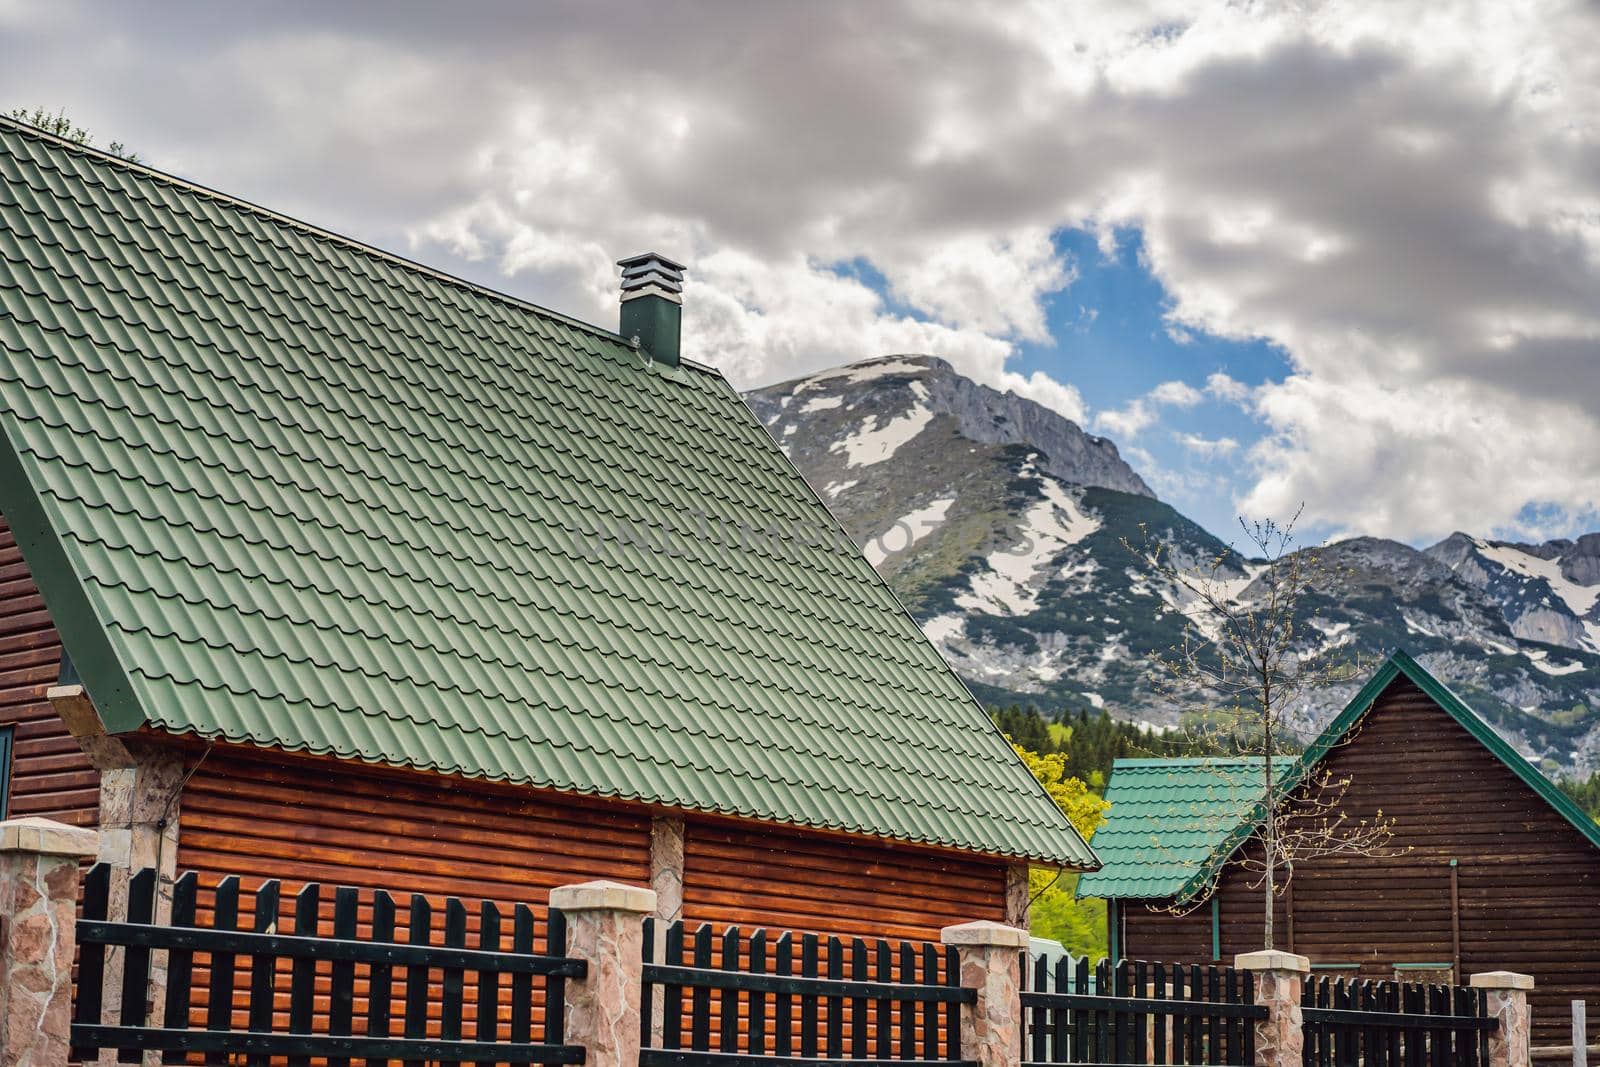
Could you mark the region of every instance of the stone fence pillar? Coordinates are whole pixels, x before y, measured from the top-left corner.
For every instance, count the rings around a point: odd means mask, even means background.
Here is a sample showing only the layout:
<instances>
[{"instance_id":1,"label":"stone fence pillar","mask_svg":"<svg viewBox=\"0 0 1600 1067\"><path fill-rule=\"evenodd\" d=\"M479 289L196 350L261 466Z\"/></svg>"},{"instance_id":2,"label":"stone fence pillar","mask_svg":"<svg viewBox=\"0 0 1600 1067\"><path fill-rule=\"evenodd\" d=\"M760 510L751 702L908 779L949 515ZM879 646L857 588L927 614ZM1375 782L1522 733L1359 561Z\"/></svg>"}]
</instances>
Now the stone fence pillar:
<instances>
[{"instance_id":1,"label":"stone fence pillar","mask_svg":"<svg viewBox=\"0 0 1600 1067\"><path fill-rule=\"evenodd\" d=\"M21 818L0 822L0 1067L66 1067L69 1053L76 912L80 860L97 854L98 833L40 818Z\"/></svg>"},{"instance_id":2,"label":"stone fence pillar","mask_svg":"<svg viewBox=\"0 0 1600 1067\"><path fill-rule=\"evenodd\" d=\"M549 905L565 914L568 921L567 955L588 961L588 977L568 985L565 1008L565 1042L586 1048L585 1067L638 1067L642 1036L640 1008L642 977L643 919L657 908L655 891L608 881L594 881L551 889Z\"/></svg>"},{"instance_id":3,"label":"stone fence pillar","mask_svg":"<svg viewBox=\"0 0 1600 1067\"><path fill-rule=\"evenodd\" d=\"M976 1003L963 1008L960 1057L978 1062L979 1067L1019 1067L1022 1055L1022 1022L1021 987L1023 955L1029 944L1028 930L987 920L946 927L941 931L942 944L955 946L959 957L961 985L977 990Z\"/></svg>"},{"instance_id":4,"label":"stone fence pillar","mask_svg":"<svg viewBox=\"0 0 1600 1067\"><path fill-rule=\"evenodd\" d=\"M1534 977L1524 974L1502 971L1473 974L1470 979L1470 987L1487 992L1488 1011L1499 1023L1498 1029L1489 1033L1489 1067L1529 1067L1531 1062L1530 1047L1531 1012L1528 1003L1528 993L1534 986Z\"/></svg>"},{"instance_id":5,"label":"stone fence pillar","mask_svg":"<svg viewBox=\"0 0 1600 1067\"><path fill-rule=\"evenodd\" d=\"M1268 1016L1255 1022L1255 1067L1302 1067L1304 1041L1301 1002L1304 980L1310 969L1309 959L1292 953L1268 950L1235 956L1235 968L1255 974L1255 1004L1268 1008Z\"/></svg>"}]
</instances>

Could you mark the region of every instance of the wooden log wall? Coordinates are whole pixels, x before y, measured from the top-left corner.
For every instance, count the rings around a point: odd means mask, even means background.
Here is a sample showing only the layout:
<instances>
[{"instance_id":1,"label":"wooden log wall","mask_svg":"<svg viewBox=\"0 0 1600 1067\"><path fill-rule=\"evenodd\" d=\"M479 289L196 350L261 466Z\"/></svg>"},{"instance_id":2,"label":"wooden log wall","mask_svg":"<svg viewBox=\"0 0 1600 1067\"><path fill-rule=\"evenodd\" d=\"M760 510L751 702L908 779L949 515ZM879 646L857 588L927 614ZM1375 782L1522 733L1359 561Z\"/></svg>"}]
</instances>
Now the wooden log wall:
<instances>
[{"instance_id":1,"label":"wooden log wall","mask_svg":"<svg viewBox=\"0 0 1600 1067\"><path fill-rule=\"evenodd\" d=\"M45 691L59 679L62 646L8 525L0 516L0 726L15 726L9 810L10 816L43 816L76 825L97 825L99 777L46 700Z\"/></svg>"},{"instance_id":2,"label":"wooden log wall","mask_svg":"<svg viewBox=\"0 0 1600 1067\"><path fill-rule=\"evenodd\" d=\"M1005 874L1004 866L837 836L813 836L753 825L743 826L690 821L685 848L684 918L718 924L759 925L871 938L882 937L937 941L942 927L980 919L1004 920Z\"/></svg>"},{"instance_id":3,"label":"wooden log wall","mask_svg":"<svg viewBox=\"0 0 1600 1067\"><path fill-rule=\"evenodd\" d=\"M1567 1041L1570 1000L1600 998L1600 851L1412 683L1402 678L1385 690L1350 741L1327 756L1324 765L1335 778L1349 778L1342 807L1353 818L1375 818L1379 810L1394 823L1393 845L1405 854L1381 858L1345 857L1307 861L1296 868L1291 918L1287 900L1280 900L1278 945L1308 956L1316 964L1357 964L1360 976L1392 978L1397 964L1452 963L1459 943L1460 977L1477 971L1510 970L1533 974L1537 983L1532 999L1536 1045ZM1179 920L1127 903L1127 955L1200 962L1210 958L1210 904ZM1225 875L1220 888L1223 958L1260 947L1261 900L1252 875L1236 868ZM1453 909L1451 860L1456 860Z\"/></svg>"}]
</instances>

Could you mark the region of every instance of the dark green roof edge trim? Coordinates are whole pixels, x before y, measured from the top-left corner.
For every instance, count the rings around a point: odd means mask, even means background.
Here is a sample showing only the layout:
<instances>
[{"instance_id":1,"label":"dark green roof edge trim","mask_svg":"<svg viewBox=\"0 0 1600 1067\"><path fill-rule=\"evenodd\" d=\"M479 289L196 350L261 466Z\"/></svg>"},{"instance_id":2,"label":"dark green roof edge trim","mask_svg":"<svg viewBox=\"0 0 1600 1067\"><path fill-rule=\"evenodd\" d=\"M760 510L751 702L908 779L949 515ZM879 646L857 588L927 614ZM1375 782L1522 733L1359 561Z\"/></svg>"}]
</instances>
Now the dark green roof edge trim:
<instances>
[{"instance_id":1,"label":"dark green roof edge trim","mask_svg":"<svg viewBox=\"0 0 1600 1067\"><path fill-rule=\"evenodd\" d=\"M1396 650L1349 702L1343 710L1294 763L1282 783L1285 794L1301 784L1314 766L1366 715L1380 694L1398 677L1404 676L1421 690L1575 828L1592 845L1600 850L1600 826L1493 730L1478 714L1401 648ZM1210 859L1176 895L1180 899L1201 890L1217 865L1227 860L1254 833L1264 817L1264 805L1258 804L1247 820L1234 830L1217 848Z\"/></svg>"},{"instance_id":2,"label":"dark green roof edge trim","mask_svg":"<svg viewBox=\"0 0 1600 1067\"><path fill-rule=\"evenodd\" d=\"M147 720L85 588L76 576L66 550L48 518L43 503L14 443L0 424L0 482L8 486L8 504L5 516L16 542L25 559L65 650L81 677L97 679L94 687L85 687L110 732L135 730Z\"/></svg>"}]
</instances>

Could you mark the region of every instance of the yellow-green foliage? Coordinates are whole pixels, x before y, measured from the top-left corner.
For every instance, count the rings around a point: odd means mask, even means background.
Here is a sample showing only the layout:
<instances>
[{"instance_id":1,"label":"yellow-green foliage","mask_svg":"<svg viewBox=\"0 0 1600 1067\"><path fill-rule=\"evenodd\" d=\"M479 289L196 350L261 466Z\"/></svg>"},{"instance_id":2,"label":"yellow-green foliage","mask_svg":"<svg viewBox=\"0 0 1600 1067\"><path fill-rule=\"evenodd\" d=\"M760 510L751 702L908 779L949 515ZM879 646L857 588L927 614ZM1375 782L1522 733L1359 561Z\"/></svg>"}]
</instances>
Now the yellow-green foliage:
<instances>
[{"instance_id":1,"label":"yellow-green foliage","mask_svg":"<svg viewBox=\"0 0 1600 1067\"><path fill-rule=\"evenodd\" d=\"M1043 786L1086 841L1090 838L1103 820L1110 806L1103 798L1093 793L1081 779L1068 776L1066 772L1066 757L1058 753L1041 755L1013 743L1014 749L1033 775Z\"/></svg>"},{"instance_id":2,"label":"yellow-green foliage","mask_svg":"<svg viewBox=\"0 0 1600 1067\"><path fill-rule=\"evenodd\" d=\"M1078 901L1074 895L1078 875L1042 869L1030 870L1031 931L1034 935L1059 941L1074 955L1103 956L1106 952L1107 938L1105 905L1103 901ZM1084 838L1088 840L1103 821L1110 805L1080 779L1066 775L1066 757L1060 754L1039 754L1013 744L1019 756Z\"/></svg>"}]
</instances>

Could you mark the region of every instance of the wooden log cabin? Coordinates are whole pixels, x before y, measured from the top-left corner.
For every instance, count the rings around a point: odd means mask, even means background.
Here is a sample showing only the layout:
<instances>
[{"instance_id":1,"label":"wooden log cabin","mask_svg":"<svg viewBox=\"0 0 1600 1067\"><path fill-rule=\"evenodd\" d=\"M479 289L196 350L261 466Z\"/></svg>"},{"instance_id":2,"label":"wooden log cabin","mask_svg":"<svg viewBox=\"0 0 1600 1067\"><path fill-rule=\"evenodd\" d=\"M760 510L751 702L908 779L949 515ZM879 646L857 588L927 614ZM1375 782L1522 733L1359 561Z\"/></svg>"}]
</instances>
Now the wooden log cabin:
<instances>
[{"instance_id":1,"label":"wooden log cabin","mask_svg":"<svg viewBox=\"0 0 1600 1067\"><path fill-rule=\"evenodd\" d=\"M1309 957L1315 973L1437 981L1495 969L1533 974L1535 1043L1560 1045L1570 1039L1570 1000L1600 1001L1600 828L1462 701L1409 656L1400 651L1390 658L1319 738L1285 769L1285 788L1333 783L1321 796L1338 799L1337 814L1354 820L1388 818L1393 834L1383 854L1302 860L1275 902L1276 945ZM1105 867L1080 879L1079 896L1107 898L1114 951L1133 958L1205 963L1261 948L1265 902L1258 875L1240 863L1257 845L1253 815L1262 792L1260 760L1117 760L1107 791L1112 810L1093 840Z\"/></svg>"},{"instance_id":2,"label":"wooden log cabin","mask_svg":"<svg viewBox=\"0 0 1600 1067\"><path fill-rule=\"evenodd\" d=\"M920 939L968 919L1026 922L1026 865L1093 868L1094 856L720 373L678 355L681 269L658 255L624 262L623 336L482 288L209 190L0 119L0 715L7 811L102 827L102 859L241 879L327 882L542 905L551 886L599 878L656 886L663 917Z\"/></svg>"}]
</instances>

